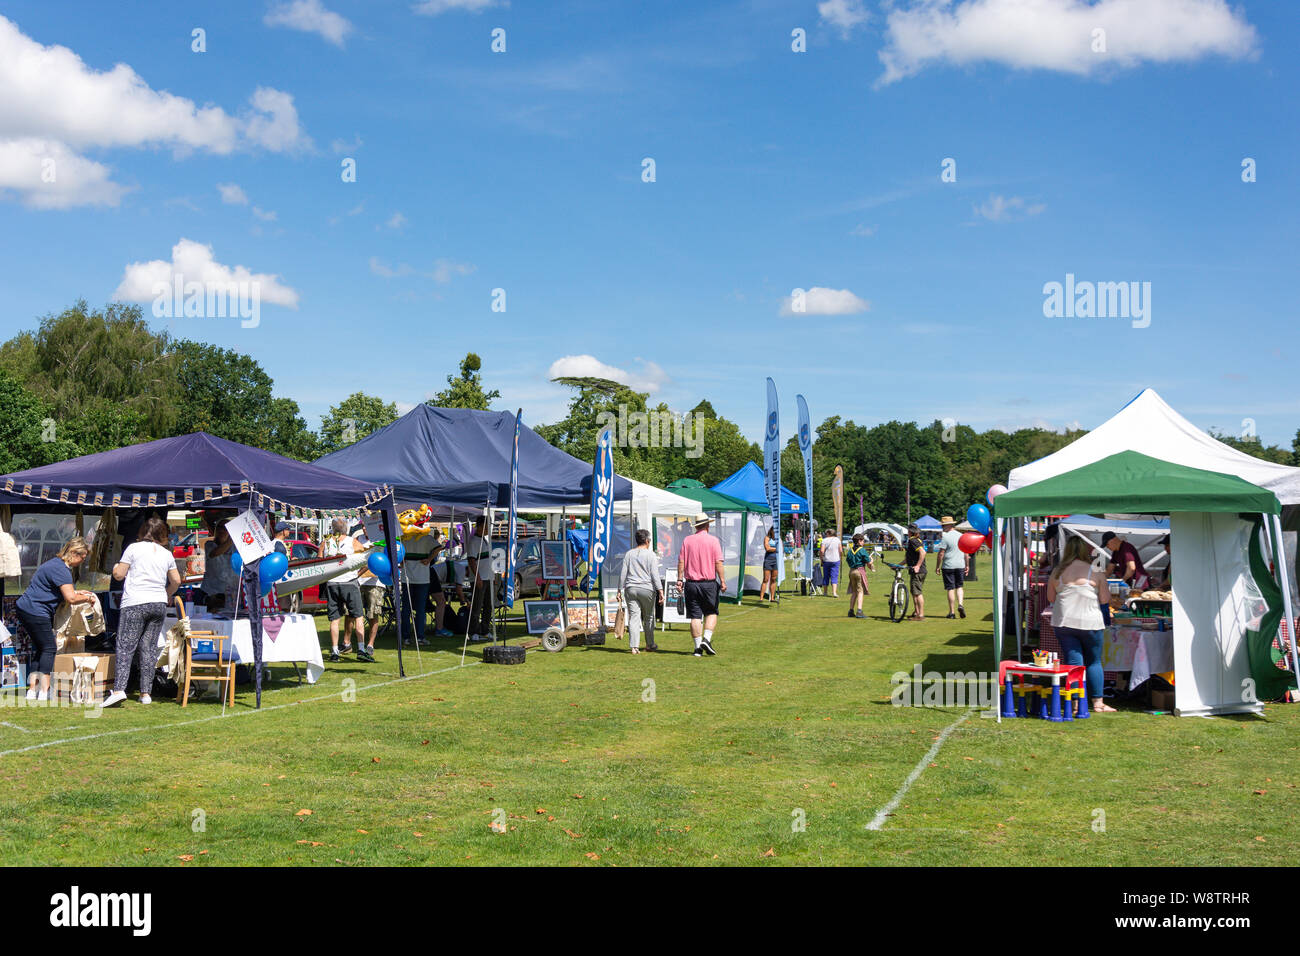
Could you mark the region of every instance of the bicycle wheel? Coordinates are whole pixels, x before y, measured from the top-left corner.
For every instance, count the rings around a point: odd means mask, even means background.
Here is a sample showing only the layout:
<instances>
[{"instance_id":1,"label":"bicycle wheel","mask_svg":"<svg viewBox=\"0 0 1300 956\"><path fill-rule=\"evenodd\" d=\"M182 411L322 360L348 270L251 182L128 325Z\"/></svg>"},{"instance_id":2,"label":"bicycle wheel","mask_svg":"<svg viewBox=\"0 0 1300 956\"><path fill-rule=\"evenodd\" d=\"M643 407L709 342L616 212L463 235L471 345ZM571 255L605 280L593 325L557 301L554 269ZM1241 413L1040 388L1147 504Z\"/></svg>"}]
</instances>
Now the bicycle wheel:
<instances>
[{"instance_id":1,"label":"bicycle wheel","mask_svg":"<svg viewBox=\"0 0 1300 956\"><path fill-rule=\"evenodd\" d=\"M895 580L891 593L889 607L891 620L896 623L901 622L906 615L908 606L908 591L906 585L900 580Z\"/></svg>"}]
</instances>

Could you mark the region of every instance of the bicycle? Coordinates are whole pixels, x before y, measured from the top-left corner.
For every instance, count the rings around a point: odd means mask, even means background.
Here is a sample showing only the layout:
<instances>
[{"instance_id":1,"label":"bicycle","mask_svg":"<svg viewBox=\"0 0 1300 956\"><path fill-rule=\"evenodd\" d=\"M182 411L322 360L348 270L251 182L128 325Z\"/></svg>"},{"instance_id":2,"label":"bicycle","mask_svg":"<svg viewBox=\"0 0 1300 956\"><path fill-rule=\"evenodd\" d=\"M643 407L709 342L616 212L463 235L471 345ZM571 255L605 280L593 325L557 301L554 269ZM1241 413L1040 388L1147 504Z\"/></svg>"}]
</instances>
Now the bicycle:
<instances>
[{"instance_id":1,"label":"bicycle","mask_svg":"<svg viewBox=\"0 0 1300 956\"><path fill-rule=\"evenodd\" d=\"M909 599L909 592L907 584L903 580L904 565L887 562L882 559L882 563L895 572L894 578L889 595L889 614L891 621L897 623L902 621L907 614Z\"/></svg>"}]
</instances>

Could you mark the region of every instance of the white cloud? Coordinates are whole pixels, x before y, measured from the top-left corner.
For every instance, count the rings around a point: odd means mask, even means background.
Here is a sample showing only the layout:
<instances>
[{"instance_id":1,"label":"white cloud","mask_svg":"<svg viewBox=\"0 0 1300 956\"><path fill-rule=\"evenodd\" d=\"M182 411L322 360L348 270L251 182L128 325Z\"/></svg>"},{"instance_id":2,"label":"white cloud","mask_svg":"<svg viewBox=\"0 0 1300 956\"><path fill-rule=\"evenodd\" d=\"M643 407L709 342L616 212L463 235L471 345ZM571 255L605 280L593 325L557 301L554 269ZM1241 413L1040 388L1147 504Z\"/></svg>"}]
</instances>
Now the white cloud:
<instances>
[{"instance_id":1,"label":"white cloud","mask_svg":"<svg viewBox=\"0 0 1300 956\"><path fill-rule=\"evenodd\" d=\"M387 228L394 229L401 229L407 222L406 217L400 211L394 213L384 224Z\"/></svg>"},{"instance_id":2,"label":"white cloud","mask_svg":"<svg viewBox=\"0 0 1300 956\"><path fill-rule=\"evenodd\" d=\"M398 264L396 268L390 267L377 258L372 256L369 261L369 267L372 274L385 278L395 278L408 275L413 272L412 268L406 264Z\"/></svg>"},{"instance_id":3,"label":"white cloud","mask_svg":"<svg viewBox=\"0 0 1300 956\"><path fill-rule=\"evenodd\" d=\"M844 315L861 313L870 310L870 303L846 289L838 290L821 287L813 287L806 290L803 297L803 309L796 309L793 296L784 298L780 311L781 316L808 315Z\"/></svg>"},{"instance_id":4,"label":"white cloud","mask_svg":"<svg viewBox=\"0 0 1300 956\"><path fill-rule=\"evenodd\" d=\"M260 207L254 206L252 210L253 215L260 220L265 221L276 221L278 217L276 211L264 211Z\"/></svg>"},{"instance_id":5,"label":"white cloud","mask_svg":"<svg viewBox=\"0 0 1300 956\"><path fill-rule=\"evenodd\" d=\"M332 141L331 146L332 151L337 154L341 154L354 152L362 147L363 143L362 139L358 133L351 141L340 139L336 139Z\"/></svg>"},{"instance_id":6,"label":"white cloud","mask_svg":"<svg viewBox=\"0 0 1300 956\"><path fill-rule=\"evenodd\" d=\"M1044 203L1032 203L1019 196L1006 197L999 195L990 195L989 200L972 208L976 216L992 222L1008 222L1039 215L1047 208Z\"/></svg>"},{"instance_id":7,"label":"white cloud","mask_svg":"<svg viewBox=\"0 0 1300 956\"><path fill-rule=\"evenodd\" d=\"M960 65L993 62L1020 69L1041 69L1086 76L1106 70L1135 67L1142 63L1191 61L1215 54L1238 59L1256 54L1258 34L1240 10L1231 8L1225 0L960 0L914 0L909 6L892 8L887 17L885 45L878 55L886 70L877 85L887 84L917 73L936 62ZM1104 30L1105 52L1095 51L1094 30Z\"/></svg>"},{"instance_id":8,"label":"white cloud","mask_svg":"<svg viewBox=\"0 0 1300 956\"><path fill-rule=\"evenodd\" d=\"M251 283L256 290L261 303L278 305L297 309L300 293L280 282L279 275L253 272L245 266L226 266L214 260L212 247L182 237L173 248L171 261L158 260L132 263L126 266L123 278L113 295L114 300L140 303L154 301L159 285L170 289L178 277L182 284L199 283L206 289L228 287L232 283Z\"/></svg>"},{"instance_id":9,"label":"white cloud","mask_svg":"<svg viewBox=\"0 0 1300 956\"><path fill-rule=\"evenodd\" d=\"M854 236L863 237L871 237L876 233L877 226L867 226L859 224L851 230L850 234Z\"/></svg>"},{"instance_id":10,"label":"white cloud","mask_svg":"<svg viewBox=\"0 0 1300 956\"><path fill-rule=\"evenodd\" d=\"M84 149L169 147L179 156L199 149L224 156L238 149L259 147L278 152L307 148L312 143L300 126L291 95L268 88L258 88L250 99L250 106L235 117L216 105L197 106L193 100L153 89L129 66L121 62L108 71L91 70L70 48L42 45L23 34L14 22L0 15L0 189L13 191L25 204L37 208L66 208L79 205L117 205L127 188L111 180L110 168L81 154ZM48 160L54 160L54 179L50 181Z\"/></svg>"},{"instance_id":11,"label":"white cloud","mask_svg":"<svg viewBox=\"0 0 1300 956\"><path fill-rule=\"evenodd\" d=\"M836 27L846 36L857 26L867 21L869 17L867 11L863 8L861 0L824 0L817 5L819 16L823 21Z\"/></svg>"},{"instance_id":12,"label":"white cloud","mask_svg":"<svg viewBox=\"0 0 1300 956\"><path fill-rule=\"evenodd\" d=\"M38 209L62 209L86 205L117 206L128 188L111 181L109 169L104 165L76 154L62 143L36 138L22 138L11 140L0 140L0 193L14 192L26 206Z\"/></svg>"},{"instance_id":13,"label":"white cloud","mask_svg":"<svg viewBox=\"0 0 1300 956\"><path fill-rule=\"evenodd\" d=\"M656 393L669 381L669 377L660 366L653 362L636 359L641 367L635 372L605 364L589 354L563 356L551 364L547 377L551 379L563 377L586 377L607 379L627 386L635 391Z\"/></svg>"},{"instance_id":14,"label":"white cloud","mask_svg":"<svg viewBox=\"0 0 1300 956\"><path fill-rule=\"evenodd\" d=\"M54 139L72 148L169 146L179 153L197 149L223 154L251 145L279 151L307 146L311 143L299 125L290 94L259 87L250 99L251 107L236 118L217 106L198 107L192 100L152 89L131 67L121 62L108 71L91 70L74 51L62 46L45 46L24 35L12 21L0 16L0 91L0 140L33 137Z\"/></svg>"},{"instance_id":15,"label":"white cloud","mask_svg":"<svg viewBox=\"0 0 1300 956\"><path fill-rule=\"evenodd\" d=\"M291 2L277 4L264 16L264 23L269 26L282 26L297 30L318 34L327 41L342 48L346 37L354 28L345 17L326 9L319 0L291 0Z\"/></svg>"},{"instance_id":16,"label":"white cloud","mask_svg":"<svg viewBox=\"0 0 1300 956\"><path fill-rule=\"evenodd\" d=\"M217 188L224 204L248 205L249 201L247 196L243 189L239 185L232 183L218 183Z\"/></svg>"},{"instance_id":17,"label":"white cloud","mask_svg":"<svg viewBox=\"0 0 1300 956\"><path fill-rule=\"evenodd\" d=\"M419 0L412 8L416 14L426 16L433 16L452 11L461 11L473 13L479 13L486 9L499 5L508 5L508 3L499 3L499 0Z\"/></svg>"},{"instance_id":18,"label":"white cloud","mask_svg":"<svg viewBox=\"0 0 1300 956\"><path fill-rule=\"evenodd\" d=\"M460 263L446 259L440 258L435 261L434 271L429 274L437 283L448 283L453 277L467 275L475 271L475 266L467 263Z\"/></svg>"}]
</instances>

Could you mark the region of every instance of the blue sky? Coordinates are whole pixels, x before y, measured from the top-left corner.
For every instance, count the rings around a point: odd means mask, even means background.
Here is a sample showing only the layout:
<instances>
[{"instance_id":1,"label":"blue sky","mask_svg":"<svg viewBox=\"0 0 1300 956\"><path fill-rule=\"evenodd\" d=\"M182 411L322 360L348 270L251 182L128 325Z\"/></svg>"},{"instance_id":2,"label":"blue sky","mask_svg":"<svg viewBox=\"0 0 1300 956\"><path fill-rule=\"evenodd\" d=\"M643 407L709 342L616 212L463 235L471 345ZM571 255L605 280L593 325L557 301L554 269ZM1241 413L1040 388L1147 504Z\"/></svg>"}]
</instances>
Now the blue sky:
<instances>
[{"instance_id":1,"label":"blue sky","mask_svg":"<svg viewBox=\"0 0 1300 956\"><path fill-rule=\"evenodd\" d=\"M1296 378L1297 66L1300 15L1293 4L1207 0L1043 0L1033 23L1007 19L1010 0L660 4L308 1L172 3L0 2L0 192L5 338L82 296L94 304L129 295L188 239L193 261L269 276L256 329L225 318L158 319L158 326L254 355L314 424L328 406L361 389L408 406L433 393L467 350L482 354L486 380L534 426L561 416L569 394L548 376L601 363L680 411L705 398L758 439L769 374L783 399L783 432L793 432L795 392L806 395L815 424L833 413L860 423L951 418L980 427L1097 425L1147 385L1197 423L1237 434L1249 417L1265 441L1288 444L1300 423ZM1150 326L1136 329L1127 318L1045 318L1043 286L1070 273L1082 281L1151 283ZM40 157L57 159L58 189L33 176ZM795 288L816 289L802 315L783 307ZM356 159L356 183L340 180L342 159ZM1107 51L1092 51L1094 23L1106 30ZM792 52L792 29L806 30L807 52ZM1243 158L1256 160L1257 182L1242 182ZM956 182L940 181L944 158L956 160ZM489 49L496 27L505 29L506 52ZM191 51L193 29L205 30L206 52ZM496 288L506 290L506 312L490 309ZM641 181L644 158L655 160L655 182Z\"/></svg>"}]
</instances>

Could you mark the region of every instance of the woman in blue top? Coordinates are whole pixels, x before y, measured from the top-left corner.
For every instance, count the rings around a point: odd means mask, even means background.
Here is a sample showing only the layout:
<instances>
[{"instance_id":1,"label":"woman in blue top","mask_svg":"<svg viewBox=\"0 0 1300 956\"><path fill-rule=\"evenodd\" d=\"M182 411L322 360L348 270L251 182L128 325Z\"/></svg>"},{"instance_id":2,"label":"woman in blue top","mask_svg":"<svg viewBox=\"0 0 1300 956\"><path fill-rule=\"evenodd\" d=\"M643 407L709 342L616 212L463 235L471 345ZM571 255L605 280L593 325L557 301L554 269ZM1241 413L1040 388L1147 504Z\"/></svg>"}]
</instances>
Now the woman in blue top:
<instances>
[{"instance_id":1,"label":"woman in blue top","mask_svg":"<svg viewBox=\"0 0 1300 956\"><path fill-rule=\"evenodd\" d=\"M28 587L15 603L19 619L35 646L36 653L29 667L29 689L25 697L30 700L49 701L50 681L56 650L53 621L60 603L78 604L94 601L92 592L74 589L72 572L83 563L90 550L82 536L74 536L60 550L56 556L39 566Z\"/></svg>"}]
</instances>

